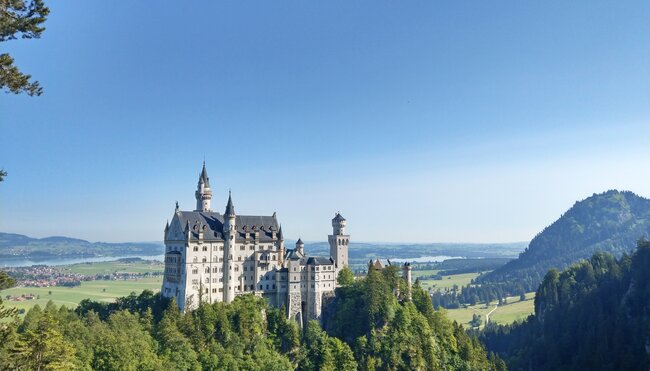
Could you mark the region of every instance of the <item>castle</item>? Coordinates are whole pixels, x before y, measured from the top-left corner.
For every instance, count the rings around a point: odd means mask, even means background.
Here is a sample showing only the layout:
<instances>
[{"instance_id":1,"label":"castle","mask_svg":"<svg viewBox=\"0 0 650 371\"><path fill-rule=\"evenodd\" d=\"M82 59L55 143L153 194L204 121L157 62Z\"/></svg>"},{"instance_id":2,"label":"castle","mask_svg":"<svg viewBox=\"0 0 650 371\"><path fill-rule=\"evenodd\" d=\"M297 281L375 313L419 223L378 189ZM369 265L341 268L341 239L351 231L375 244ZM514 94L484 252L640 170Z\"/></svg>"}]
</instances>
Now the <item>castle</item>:
<instances>
[{"instance_id":1,"label":"castle","mask_svg":"<svg viewBox=\"0 0 650 371\"><path fill-rule=\"evenodd\" d=\"M163 296L176 299L180 309L185 310L196 308L201 302L231 302L236 296L250 293L266 298L271 306L287 308L287 316L303 324L310 319L320 319L323 301L333 296L339 271L348 264L348 248L350 237L346 232L346 221L338 212L332 220L333 233L327 237L330 247L330 257L309 257L304 250L304 243L299 239L293 249L285 249L282 229L275 214L268 216L237 215L230 193L223 215L211 209L212 192L204 162L195 194L197 204L195 211L181 211L177 203L171 223L167 223L164 230L165 260L164 278L161 292Z\"/></svg>"}]
</instances>

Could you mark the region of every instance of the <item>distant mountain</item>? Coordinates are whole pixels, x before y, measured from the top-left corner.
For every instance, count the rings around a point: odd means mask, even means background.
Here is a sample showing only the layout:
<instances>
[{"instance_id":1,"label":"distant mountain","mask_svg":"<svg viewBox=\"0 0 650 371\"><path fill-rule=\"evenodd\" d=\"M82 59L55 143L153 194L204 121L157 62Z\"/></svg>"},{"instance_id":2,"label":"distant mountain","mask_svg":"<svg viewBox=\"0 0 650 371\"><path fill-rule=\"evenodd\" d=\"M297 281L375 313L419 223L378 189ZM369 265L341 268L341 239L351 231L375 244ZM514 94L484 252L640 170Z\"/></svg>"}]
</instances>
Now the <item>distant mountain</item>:
<instances>
[{"instance_id":1,"label":"distant mountain","mask_svg":"<svg viewBox=\"0 0 650 371\"><path fill-rule=\"evenodd\" d=\"M445 256L469 258L514 258L526 248L527 242L497 243L422 243L418 244L410 243L385 243L375 242L371 243L351 241L349 247L349 258L351 264L366 264L368 260L378 258L387 259L408 259L435 256ZM329 246L327 242L306 242L305 247L306 252L311 255L329 255ZM285 246L292 248L294 241L285 241Z\"/></svg>"},{"instance_id":2,"label":"distant mountain","mask_svg":"<svg viewBox=\"0 0 650 371\"><path fill-rule=\"evenodd\" d=\"M535 290L548 270L552 268L563 269L579 260L589 258L597 251L613 253L618 258L624 253L632 253L639 238L647 238L650 234L650 201L631 192L611 190L601 194L596 194L584 200L575 203L566 213L536 236L530 243L527 249L516 259L478 279L479 283L494 283L517 282L524 285L527 291Z\"/></svg>"},{"instance_id":3,"label":"distant mountain","mask_svg":"<svg viewBox=\"0 0 650 371\"><path fill-rule=\"evenodd\" d=\"M152 242L138 242L116 243L97 242L93 243L80 239L58 236L48 237L39 239L17 234L0 232L0 258L13 258L17 257L28 258L71 257L123 256L128 255L158 255L164 253L164 248L162 243Z\"/></svg>"}]
</instances>

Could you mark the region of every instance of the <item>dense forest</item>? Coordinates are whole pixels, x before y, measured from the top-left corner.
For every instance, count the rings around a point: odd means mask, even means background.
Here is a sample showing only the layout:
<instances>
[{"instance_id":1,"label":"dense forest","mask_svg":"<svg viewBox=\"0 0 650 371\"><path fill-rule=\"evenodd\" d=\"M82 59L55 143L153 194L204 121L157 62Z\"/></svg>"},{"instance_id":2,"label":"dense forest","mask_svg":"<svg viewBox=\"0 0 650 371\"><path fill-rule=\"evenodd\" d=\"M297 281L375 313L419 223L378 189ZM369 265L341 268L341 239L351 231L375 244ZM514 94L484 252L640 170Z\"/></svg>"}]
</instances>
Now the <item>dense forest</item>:
<instances>
[{"instance_id":1,"label":"dense forest","mask_svg":"<svg viewBox=\"0 0 650 371\"><path fill-rule=\"evenodd\" d=\"M532 291L536 289L549 269L563 269L581 259L586 259L598 251L612 253L617 257L633 251L637 240L642 237L647 238L650 234L650 201L631 192L622 192L611 190L601 194L597 194L578 202L556 221L541 232L531 241L528 248L520 254L519 258L477 279L478 283L484 284L489 283L501 285L509 290L518 290L522 288L526 291Z\"/></svg>"},{"instance_id":2,"label":"dense forest","mask_svg":"<svg viewBox=\"0 0 650 371\"><path fill-rule=\"evenodd\" d=\"M535 313L523 322L510 325L489 325L481 336L487 347L507 360L510 370L648 370L650 366L650 252L650 242L642 240L633 256L624 255L618 260L611 254L597 253L591 258L578 263L561 272L553 269L547 273L537 291L535 302Z\"/></svg>"},{"instance_id":3,"label":"dense forest","mask_svg":"<svg viewBox=\"0 0 650 371\"><path fill-rule=\"evenodd\" d=\"M122 298L113 303L103 303L86 300L73 310L50 303L44 308L35 306L20 321L11 310L0 307L0 369L97 370L288 370L404 370L408 369L435 370L505 370L505 364L499 358L488 355L476 337L470 337L462 327L446 319L443 313L434 311L428 296L417 284L410 293L394 267L381 270L370 269L366 279L343 278L335 300L327 309L325 330L315 321L309 322L302 331L296 323L287 319L283 308L269 308L265 300L252 295L241 296L231 303L202 304L198 309L184 314L178 311L176 304L148 291Z\"/></svg>"},{"instance_id":4,"label":"dense forest","mask_svg":"<svg viewBox=\"0 0 650 371\"><path fill-rule=\"evenodd\" d=\"M433 293L434 307L457 308L464 304L472 305L501 299L510 296L520 296L525 293L536 290L549 269L563 269L582 259L586 259L596 252L606 252L618 257L625 253L631 253L640 237L647 238L650 234L650 200L638 196L631 192L622 192L611 190L601 194L597 194L578 202L556 221L536 236L525 251L520 254L519 258L476 278L472 285Z\"/></svg>"}]
</instances>

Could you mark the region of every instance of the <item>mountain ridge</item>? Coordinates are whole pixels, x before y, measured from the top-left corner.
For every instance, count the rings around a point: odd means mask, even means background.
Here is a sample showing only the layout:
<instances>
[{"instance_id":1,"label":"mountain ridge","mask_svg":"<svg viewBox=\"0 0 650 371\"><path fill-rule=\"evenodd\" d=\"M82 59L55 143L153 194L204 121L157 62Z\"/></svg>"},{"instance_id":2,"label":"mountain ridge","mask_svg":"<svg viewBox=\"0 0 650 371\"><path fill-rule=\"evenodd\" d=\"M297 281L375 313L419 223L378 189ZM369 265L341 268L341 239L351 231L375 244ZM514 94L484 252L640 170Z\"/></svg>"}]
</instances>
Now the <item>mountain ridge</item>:
<instances>
[{"instance_id":1,"label":"mountain ridge","mask_svg":"<svg viewBox=\"0 0 650 371\"><path fill-rule=\"evenodd\" d=\"M605 192L593 195L577 202L550 225L545 228L533 238L528 246L516 259L493 271L477 279L477 283L488 283L520 281L524 283L527 291L535 290L549 269L563 269L576 262L588 258L596 252L608 252L617 257L633 251L638 240L650 236L650 200L637 195L630 191L609 190Z\"/></svg>"}]
</instances>

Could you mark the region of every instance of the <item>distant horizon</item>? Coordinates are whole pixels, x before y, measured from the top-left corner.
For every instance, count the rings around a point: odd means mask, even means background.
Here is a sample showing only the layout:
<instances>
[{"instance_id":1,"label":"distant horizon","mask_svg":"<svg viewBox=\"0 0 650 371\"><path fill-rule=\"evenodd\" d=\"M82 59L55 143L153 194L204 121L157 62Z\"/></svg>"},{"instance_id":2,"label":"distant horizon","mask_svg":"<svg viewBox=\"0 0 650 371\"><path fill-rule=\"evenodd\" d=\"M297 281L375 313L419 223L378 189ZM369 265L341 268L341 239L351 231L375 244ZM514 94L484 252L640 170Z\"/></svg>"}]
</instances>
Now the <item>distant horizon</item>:
<instances>
[{"instance_id":1,"label":"distant horizon","mask_svg":"<svg viewBox=\"0 0 650 371\"><path fill-rule=\"evenodd\" d=\"M395 245L421 245L442 244L453 245L457 244L464 245L499 245L520 244L529 243L530 241L491 242L412 242L397 242L375 241L352 241L351 239L350 244L372 244ZM92 243L107 243L111 244L132 243L141 243L164 244L164 240L136 241L129 240L127 241L110 241L100 240L94 241L81 238L62 235L50 235L42 237L39 237L22 233L0 231L0 233L26 236L26 237L40 240L50 238L62 238L80 240ZM327 240L311 240L303 239L305 244L316 243L327 243ZM285 241L297 241L298 238L286 238Z\"/></svg>"}]
</instances>

